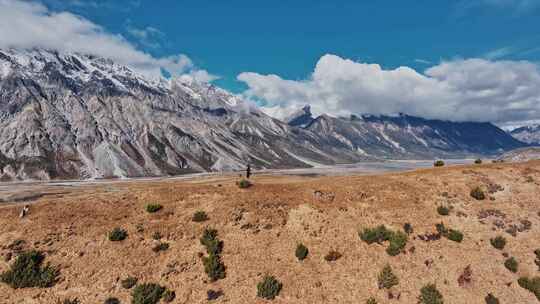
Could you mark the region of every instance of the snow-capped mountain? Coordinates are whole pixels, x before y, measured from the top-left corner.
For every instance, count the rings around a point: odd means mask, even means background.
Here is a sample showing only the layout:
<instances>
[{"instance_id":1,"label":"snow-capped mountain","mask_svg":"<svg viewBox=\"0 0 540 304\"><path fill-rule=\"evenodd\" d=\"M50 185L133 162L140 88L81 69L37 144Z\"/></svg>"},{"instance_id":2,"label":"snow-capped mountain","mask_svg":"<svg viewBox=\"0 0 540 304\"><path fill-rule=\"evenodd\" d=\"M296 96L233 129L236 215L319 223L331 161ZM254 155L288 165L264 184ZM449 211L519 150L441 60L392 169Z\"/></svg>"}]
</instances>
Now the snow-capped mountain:
<instances>
[{"instance_id":1,"label":"snow-capped mountain","mask_svg":"<svg viewBox=\"0 0 540 304\"><path fill-rule=\"evenodd\" d=\"M525 126L517 128L509 132L515 138L523 142L535 145L540 145L540 124L534 124L536 125Z\"/></svg>"},{"instance_id":2,"label":"snow-capped mountain","mask_svg":"<svg viewBox=\"0 0 540 304\"><path fill-rule=\"evenodd\" d=\"M458 124L425 120L405 116L398 118L354 117L349 119L335 118L324 115L313 119L308 107L291 125L271 117L234 95L212 85L181 78L175 80L149 79L107 59L81 54L69 54L39 49L29 50L0 50L0 180L21 179L88 178L171 175L192 172L243 169L248 162L255 168L307 167L313 164L351 163L374 158L410 158L492 153L515 148L523 145L491 124Z\"/></svg>"},{"instance_id":3,"label":"snow-capped mountain","mask_svg":"<svg viewBox=\"0 0 540 304\"><path fill-rule=\"evenodd\" d=\"M21 51L3 50L0 55L0 179L21 178L96 178L116 176L156 176L198 171L232 170L244 168L247 162L259 168L306 167L308 162L327 163L359 161L362 157L350 151L335 152L323 139L306 130L296 129L267 115L231 94L214 86L190 81L153 81L109 60L78 54L62 54L54 51L38 50Z\"/></svg>"},{"instance_id":4,"label":"snow-capped mountain","mask_svg":"<svg viewBox=\"0 0 540 304\"><path fill-rule=\"evenodd\" d=\"M304 107L303 114L298 113L289 123L293 125L305 125L303 128L324 137L335 146L343 146L369 157L388 158L431 158L435 156L442 157L462 157L487 154L494 155L509 150L525 146L525 144L511 137L507 133L490 123L462 122L455 122L436 120L429 120L403 114L396 116L379 116L367 115L335 118L327 115L322 115L316 118L312 118L308 107Z\"/></svg>"}]
</instances>

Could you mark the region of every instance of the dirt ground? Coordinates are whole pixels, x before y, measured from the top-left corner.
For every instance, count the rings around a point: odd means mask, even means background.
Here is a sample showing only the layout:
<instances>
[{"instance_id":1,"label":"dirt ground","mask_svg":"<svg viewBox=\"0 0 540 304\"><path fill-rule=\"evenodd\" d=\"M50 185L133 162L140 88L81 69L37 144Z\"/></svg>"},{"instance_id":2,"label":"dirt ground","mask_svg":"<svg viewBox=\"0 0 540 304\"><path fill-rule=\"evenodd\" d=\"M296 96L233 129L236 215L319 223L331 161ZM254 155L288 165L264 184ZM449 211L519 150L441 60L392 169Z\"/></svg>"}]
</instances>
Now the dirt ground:
<instances>
[{"instance_id":1,"label":"dirt ground","mask_svg":"<svg viewBox=\"0 0 540 304\"><path fill-rule=\"evenodd\" d=\"M132 275L142 282L155 282L175 291L177 296L173 303L208 303L207 290L221 290L224 295L210 303L264 303L269 301L257 299L257 283L268 273L283 282L283 289L273 303L362 303L374 296L379 303L416 303L421 287L434 282L447 303L485 303L484 297L490 292L504 303L538 303L533 294L519 287L516 280L521 276L539 276L540 272L535 260L534 250L540 247L540 160L518 164L489 164L427 169L410 172L365 176L303 177L254 176L252 188L238 189L235 177L216 177L188 180L104 184L78 188L39 198L31 205L29 215L22 220L18 216L22 204L0 204L0 271L6 271L13 262L18 251L36 249L46 253L46 261L60 268L60 280L54 287L44 289L32 288L15 290L0 282L0 303L56 303L60 300L77 297L83 303L103 303L107 297L117 297L124 303L131 303L130 290L123 289L119 281ZM385 251L386 245L368 244L360 240L358 232L365 228L382 224L399 231L406 222L414 228L403 253L391 258ZM224 245L222 259L226 267L226 278L210 283L200 257L205 250L198 240L206 226L216 228ZM442 222L448 227L462 231L465 237L460 244L446 239L424 241L422 235L436 232L435 224ZM378 289L377 276L385 264L390 264L400 283L389 291ZM115 226L128 230L128 238L120 242L109 242L107 235ZM160 232L170 248L157 254L152 250L154 232ZM304 243L309 249L309 257L300 263L294 254L297 243ZM489 191L487 200L477 201L468 194L477 185ZM504 267L505 256L514 256L519 262L519 271L514 274ZM490 238L502 235L508 240L503 251L490 246ZM210 219L202 223L192 222L192 214L198 210L206 211ZM160 211L150 215L143 207L149 203L159 203L165 207ZM472 271L471 281L459 285L458 279L468 265ZM343 256L333 263L323 258L331 250L339 251ZM437 214L439 204L452 207L448 217ZM18 246L8 246L17 240L25 240Z\"/></svg>"}]
</instances>

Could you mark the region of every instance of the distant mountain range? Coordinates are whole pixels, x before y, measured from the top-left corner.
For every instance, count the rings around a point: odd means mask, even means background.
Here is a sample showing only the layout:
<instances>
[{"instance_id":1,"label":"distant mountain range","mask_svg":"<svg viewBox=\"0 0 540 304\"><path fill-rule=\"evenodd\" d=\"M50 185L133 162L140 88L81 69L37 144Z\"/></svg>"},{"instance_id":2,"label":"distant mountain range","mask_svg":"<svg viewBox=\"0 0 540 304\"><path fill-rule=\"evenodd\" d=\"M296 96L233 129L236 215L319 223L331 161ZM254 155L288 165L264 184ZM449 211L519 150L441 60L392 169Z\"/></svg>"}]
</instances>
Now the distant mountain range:
<instances>
[{"instance_id":1,"label":"distant mountain range","mask_svg":"<svg viewBox=\"0 0 540 304\"><path fill-rule=\"evenodd\" d=\"M210 84L176 80L151 80L107 59L79 54L67 54L39 49L29 50L0 50L0 180L29 179L126 177L174 175L191 172L231 170L243 169L248 162L256 168L276 168L307 167L319 164L348 163L375 159L457 157L476 155L492 155L526 145L490 123L460 123L425 119L405 115L395 116L354 116L346 118L336 118L326 115L313 118L308 105L284 122L270 117L257 108L224 90Z\"/></svg>"},{"instance_id":2,"label":"distant mountain range","mask_svg":"<svg viewBox=\"0 0 540 304\"><path fill-rule=\"evenodd\" d=\"M525 145L491 123L463 122L455 122L436 120L430 120L403 114L396 116L379 116L367 115L335 118L327 115L322 115L316 118L312 117L309 107L305 107L287 120L289 124L303 128L332 140L334 145L343 145L364 155L383 158L430 158L434 156L447 157L463 157L472 155L495 154L524 146Z\"/></svg>"},{"instance_id":3,"label":"distant mountain range","mask_svg":"<svg viewBox=\"0 0 540 304\"><path fill-rule=\"evenodd\" d=\"M515 138L523 142L530 144L536 145L540 145L540 125L536 124L533 125L525 126L517 128L509 132Z\"/></svg>"}]
</instances>

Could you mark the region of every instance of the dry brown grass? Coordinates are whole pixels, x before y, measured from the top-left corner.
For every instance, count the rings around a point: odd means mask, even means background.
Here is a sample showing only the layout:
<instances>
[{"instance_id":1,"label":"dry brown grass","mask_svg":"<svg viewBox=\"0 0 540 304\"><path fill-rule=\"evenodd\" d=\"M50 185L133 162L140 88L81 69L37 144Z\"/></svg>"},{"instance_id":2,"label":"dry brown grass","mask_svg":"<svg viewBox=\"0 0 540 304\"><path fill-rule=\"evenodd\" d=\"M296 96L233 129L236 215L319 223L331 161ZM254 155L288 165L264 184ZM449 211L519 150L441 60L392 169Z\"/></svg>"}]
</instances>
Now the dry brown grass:
<instances>
[{"instance_id":1,"label":"dry brown grass","mask_svg":"<svg viewBox=\"0 0 540 304\"><path fill-rule=\"evenodd\" d=\"M267 275L277 277L284 287L272 303L363 303L372 296L380 300L387 299L386 291L378 289L377 276L384 265L390 263L400 282L393 294L401 293L399 303L416 303L421 287L434 282L447 303L484 303L485 294L495 293L502 303L536 303L535 296L517 285L519 276L536 276L538 267L534 263L534 250L540 247L539 184L525 182L526 175L540 181L540 161L521 164L488 164L480 166L445 167L398 174L309 178L297 177L255 176L252 188L238 189L234 177L150 182L111 183L65 190L62 195L41 197L32 205L28 217L18 219L19 205L0 206L0 255L17 254L7 246L19 238L25 240L24 249L36 249L47 253L47 261L60 266L61 280L51 289L13 289L0 283L0 303L55 303L60 299L77 297L84 303L101 303L109 297L116 297L124 303L130 303L130 291L122 288L121 279L132 276L142 283L155 282L177 292L175 303L207 303L207 290L223 290L217 303L266 303L257 297L257 284ZM401 230L405 222L415 227L403 254L393 257L386 254L384 246L365 244L357 234L361 229L383 224L391 230ZM200 256L205 250L198 240L206 226L216 228L225 245L221 256L228 273L224 279L211 283L205 273ZM443 238L428 242L420 240L416 235L436 232L434 226L442 221L449 227L462 231L466 236L460 244ZM504 268L504 256L490 245L490 239L500 234L508 238L504 250L520 261L518 273L512 273ZM470 197L470 190L488 183L500 184L504 189L488 195L494 198L478 201ZM107 233L118 225L127 230L129 237L121 242L108 242ZM504 231L513 224L519 225L521 219L532 222L530 229L518 232L515 238ZM152 251L154 231L160 232L169 249L158 253ZM293 252L300 241L309 249L309 257L300 264ZM457 280L469 264L472 271L472 281L461 288ZM210 219L203 224L192 222L192 216L197 210L205 210ZM163 205L163 210L149 215L143 208L150 202ZM324 261L324 256L333 249L344 255L332 263ZM442 204L453 208L449 216L442 218L435 209ZM0 271L8 270L10 263L1 258ZM333 200L322 199L314 191L318 191Z\"/></svg>"}]
</instances>

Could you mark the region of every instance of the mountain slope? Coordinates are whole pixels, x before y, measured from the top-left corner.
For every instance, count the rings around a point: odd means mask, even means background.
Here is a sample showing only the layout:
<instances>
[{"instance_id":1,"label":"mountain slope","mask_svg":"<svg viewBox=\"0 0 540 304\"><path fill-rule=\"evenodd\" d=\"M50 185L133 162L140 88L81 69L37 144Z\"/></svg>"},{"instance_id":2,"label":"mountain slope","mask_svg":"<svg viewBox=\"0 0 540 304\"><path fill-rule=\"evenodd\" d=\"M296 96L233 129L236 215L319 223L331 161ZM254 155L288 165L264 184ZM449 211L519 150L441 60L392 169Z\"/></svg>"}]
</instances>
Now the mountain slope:
<instances>
[{"instance_id":1,"label":"mountain slope","mask_svg":"<svg viewBox=\"0 0 540 304\"><path fill-rule=\"evenodd\" d=\"M191 172L234 170L243 169L248 162L255 168L277 168L306 167L319 164L349 163L378 158L410 158L457 157L474 154L495 154L523 146L523 144L491 124L459 123L426 120L409 116L335 118L325 115L314 119L308 106L289 119L290 125L265 114L256 107L217 87L180 78L175 80L151 80L107 59L79 54L69 54L39 49L29 50L0 50L0 180L68 178L96 178L173 175Z\"/></svg>"},{"instance_id":2,"label":"mountain slope","mask_svg":"<svg viewBox=\"0 0 540 304\"><path fill-rule=\"evenodd\" d=\"M390 158L403 158L460 157L485 154L492 155L511 149L523 147L523 143L511 137L507 133L490 123L458 122L431 120L401 114L395 117L387 116L352 116L348 118L336 118L324 115L318 117L305 127L309 131L325 137L337 145L342 144L367 156L376 156Z\"/></svg>"},{"instance_id":3,"label":"mountain slope","mask_svg":"<svg viewBox=\"0 0 540 304\"><path fill-rule=\"evenodd\" d=\"M198 171L231 170L243 168L247 162L259 168L305 167L304 158L323 163L348 162L361 160L362 156L346 151L335 155L333 148L320 145L324 140L307 131L293 128L282 122L268 116L225 91L207 84L176 81L152 81L106 59L76 54L64 54L42 50L19 51L7 50L0 53L0 179L22 178L97 178L119 176L156 176Z\"/></svg>"},{"instance_id":4,"label":"mountain slope","mask_svg":"<svg viewBox=\"0 0 540 304\"><path fill-rule=\"evenodd\" d=\"M510 134L515 138L521 141L531 144L540 145L540 125L531 125L529 126L524 126L510 131Z\"/></svg>"}]
</instances>

